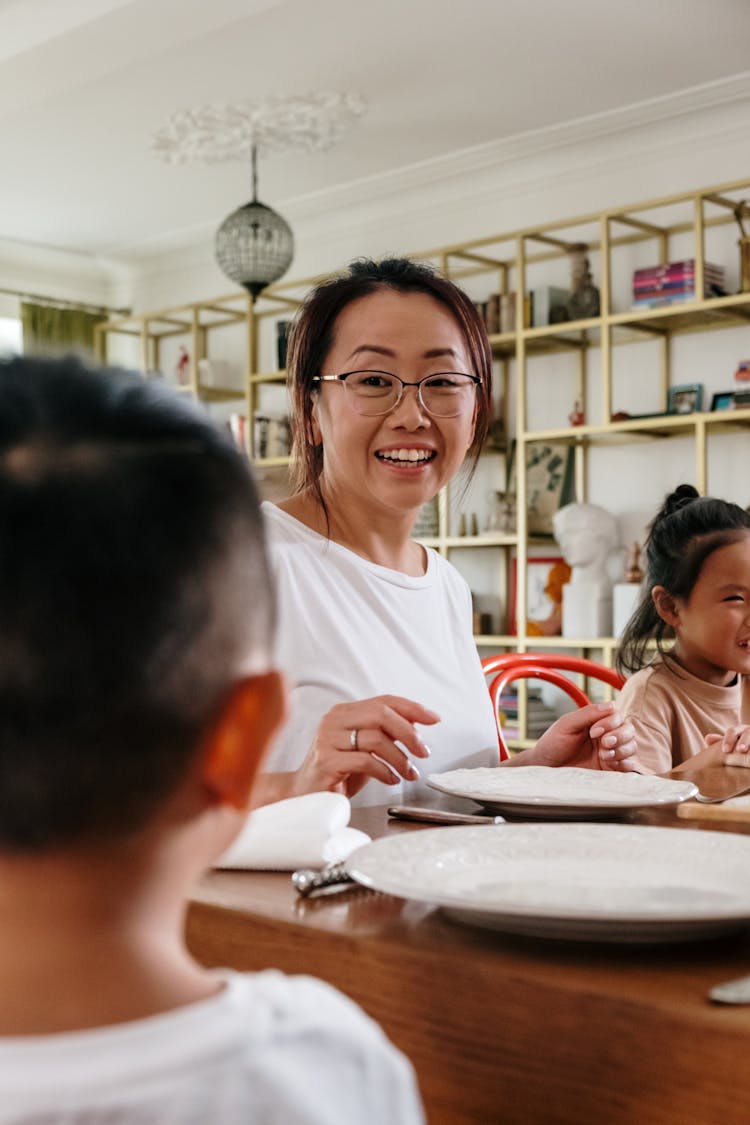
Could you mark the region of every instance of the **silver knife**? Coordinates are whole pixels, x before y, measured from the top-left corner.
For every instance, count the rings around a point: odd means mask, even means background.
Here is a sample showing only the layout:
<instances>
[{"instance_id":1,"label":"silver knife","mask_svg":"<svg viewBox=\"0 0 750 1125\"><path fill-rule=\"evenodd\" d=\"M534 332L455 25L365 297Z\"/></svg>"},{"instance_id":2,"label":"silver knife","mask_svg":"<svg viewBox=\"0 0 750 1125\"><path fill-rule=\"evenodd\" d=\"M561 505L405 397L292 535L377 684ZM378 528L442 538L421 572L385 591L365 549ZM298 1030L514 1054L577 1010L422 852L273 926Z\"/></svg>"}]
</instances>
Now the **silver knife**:
<instances>
[{"instance_id":1,"label":"silver knife","mask_svg":"<svg viewBox=\"0 0 750 1125\"><path fill-rule=\"evenodd\" d=\"M463 813L434 808L402 805L396 805L388 808L388 815L392 818L446 825L457 824L499 824L505 822L505 818L499 815Z\"/></svg>"}]
</instances>

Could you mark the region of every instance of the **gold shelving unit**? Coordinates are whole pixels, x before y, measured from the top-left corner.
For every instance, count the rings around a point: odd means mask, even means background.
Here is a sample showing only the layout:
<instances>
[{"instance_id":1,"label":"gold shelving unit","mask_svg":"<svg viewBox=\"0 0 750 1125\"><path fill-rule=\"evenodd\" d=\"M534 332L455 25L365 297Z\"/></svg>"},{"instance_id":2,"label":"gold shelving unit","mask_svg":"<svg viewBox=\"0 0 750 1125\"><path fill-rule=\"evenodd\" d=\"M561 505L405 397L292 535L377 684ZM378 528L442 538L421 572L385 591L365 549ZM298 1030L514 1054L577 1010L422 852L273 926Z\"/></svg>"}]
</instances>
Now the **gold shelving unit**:
<instances>
[{"instance_id":1,"label":"gold shelving unit","mask_svg":"<svg viewBox=\"0 0 750 1125\"><path fill-rule=\"evenodd\" d=\"M672 360L672 341L680 335L747 326L750 355L750 292L682 301L679 305L636 309L630 306L631 261L652 265L669 263L680 245L679 257L694 259L695 292L702 295L709 243L740 216L750 217L744 198L750 191L747 179L435 248L414 255L435 264L458 283L496 293L504 300L516 294L514 322L489 336L497 371L498 403L507 436L517 441L517 525L513 534L454 535L448 495L439 500L439 535L425 541L448 557L465 550L496 553L499 597L507 607L511 558L517 558L516 635L495 632L476 637L482 649L573 648L612 664L618 644L615 638L528 637L525 633L527 594L527 547L533 544L527 524L525 446L544 439L573 447L577 499L587 499L587 453L595 447L665 441L688 434L695 443L695 484L705 492L707 481L707 443L710 436L750 427L750 409L613 419L615 395L612 360L617 350L640 341L656 341L658 352L657 383L662 412L666 412L668 389L681 381ZM111 341L119 334L137 342L143 371L158 369L167 341L183 340L191 358L186 390L210 403L236 401L248 420L254 418L263 386L284 384L285 372L260 364L260 340L265 325L292 314L310 287L322 278L311 277L270 286L254 304L242 293L112 320L98 328L99 355L106 361ZM527 295L533 287L532 279L557 270L579 243L584 243L591 257L600 294L600 314L594 317L535 328L528 323ZM574 389L587 421L577 427L530 428L529 373L537 358L557 354L578 357ZM245 371L242 388L201 386L198 361L211 356L213 339L230 325L242 326ZM599 365L599 416L594 419L587 393L586 364L596 352ZM253 459L259 468L284 471L288 458ZM247 426L247 452L253 458L252 425ZM513 388L516 396L512 418L507 414ZM506 471L505 457L500 453L500 474Z\"/></svg>"}]
</instances>

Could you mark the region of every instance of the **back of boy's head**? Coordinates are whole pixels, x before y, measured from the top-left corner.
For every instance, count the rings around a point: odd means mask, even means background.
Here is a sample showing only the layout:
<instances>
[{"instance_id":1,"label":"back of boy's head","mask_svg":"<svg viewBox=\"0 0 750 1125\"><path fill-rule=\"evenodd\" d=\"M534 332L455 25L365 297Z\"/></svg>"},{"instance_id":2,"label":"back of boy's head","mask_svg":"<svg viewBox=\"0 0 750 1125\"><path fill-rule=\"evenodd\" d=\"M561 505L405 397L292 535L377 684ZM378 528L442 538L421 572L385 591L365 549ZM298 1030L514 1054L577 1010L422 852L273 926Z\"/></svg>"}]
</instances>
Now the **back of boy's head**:
<instances>
[{"instance_id":1,"label":"back of boy's head","mask_svg":"<svg viewBox=\"0 0 750 1125\"><path fill-rule=\"evenodd\" d=\"M656 586L663 586L671 595L688 600L706 560L714 551L735 541L750 531L750 515L738 505L713 497L701 497L693 485L683 484L667 496L651 524L645 546L647 565L643 598L623 633L616 665L621 672L637 671L646 661L646 651L649 640L655 640L659 649L670 629L656 611L650 591Z\"/></svg>"},{"instance_id":2,"label":"back of boy's head","mask_svg":"<svg viewBox=\"0 0 750 1125\"><path fill-rule=\"evenodd\" d=\"M35 360L0 360L0 850L32 852L89 841L122 838L144 825L184 777L243 663L268 668L274 609L257 499L247 464L198 406L126 372L89 372L77 359Z\"/></svg>"}]
</instances>

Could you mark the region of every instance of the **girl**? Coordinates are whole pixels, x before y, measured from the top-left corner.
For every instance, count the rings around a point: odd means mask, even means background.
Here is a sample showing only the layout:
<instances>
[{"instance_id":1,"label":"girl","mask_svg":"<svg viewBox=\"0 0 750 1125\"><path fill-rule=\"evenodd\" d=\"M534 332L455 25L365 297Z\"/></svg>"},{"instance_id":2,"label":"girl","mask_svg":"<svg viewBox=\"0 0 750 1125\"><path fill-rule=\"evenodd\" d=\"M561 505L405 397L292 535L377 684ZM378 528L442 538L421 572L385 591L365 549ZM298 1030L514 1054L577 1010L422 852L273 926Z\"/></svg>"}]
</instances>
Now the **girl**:
<instances>
[{"instance_id":1,"label":"girl","mask_svg":"<svg viewBox=\"0 0 750 1125\"><path fill-rule=\"evenodd\" d=\"M636 672L623 688L617 705L636 728L637 768L646 773L664 773L690 760L691 765L720 763L750 765L747 753L750 743L750 515L738 506L715 498L701 498L693 486L682 485L669 495L651 525L646 545L647 563L647 591L624 632L616 666L621 673ZM647 645L655 639L658 654L647 664ZM675 642L665 651L662 641L671 636Z\"/></svg>"}]
</instances>

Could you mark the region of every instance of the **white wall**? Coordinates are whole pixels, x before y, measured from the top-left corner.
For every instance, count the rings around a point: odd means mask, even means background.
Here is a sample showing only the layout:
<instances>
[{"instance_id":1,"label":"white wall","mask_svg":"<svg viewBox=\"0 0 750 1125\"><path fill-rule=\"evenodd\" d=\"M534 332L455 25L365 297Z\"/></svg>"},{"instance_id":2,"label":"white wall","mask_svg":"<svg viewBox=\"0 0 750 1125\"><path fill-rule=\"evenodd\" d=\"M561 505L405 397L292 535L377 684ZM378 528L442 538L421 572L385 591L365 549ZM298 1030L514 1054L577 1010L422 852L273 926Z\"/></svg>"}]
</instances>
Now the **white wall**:
<instances>
[{"instance_id":1,"label":"white wall","mask_svg":"<svg viewBox=\"0 0 750 1125\"><path fill-rule=\"evenodd\" d=\"M132 298L135 282L133 271L129 265L74 252L26 244L0 238L0 297L5 303L0 309L1 315L13 315L6 304L10 299L6 291L21 295L38 296L112 307L126 306Z\"/></svg>"},{"instance_id":2,"label":"white wall","mask_svg":"<svg viewBox=\"0 0 750 1125\"><path fill-rule=\"evenodd\" d=\"M339 268L354 256L423 251L455 241L484 236L750 176L750 80L740 77L648 103L460 152L375 179L348 184L315 197L272 200L296 231L297 252L289 277L302 277ZM0 244L0 285L131 306L140 312L229 293L233 289L212 261L213 230L210 226L191 246L160 245L126 262L112 263ZM677 441L623 446L591 454L590 498L612 509L620 519L624 543L639 535L663 493L681 480L695 478L691 443ZM750 328L685 337L674 348L674 382L703 382L707 393L731 388L736 359L750 356ZM615 366L616 407L645 413L656 381L648 344L618 350ZM750 485L744 468L746 437L712 441L710 489L746 505L750 500ZM559 359L535 369L540 425L564 425L572 405L573 376ZM489 486L484 480L475 493L481 520ZM274 368L272 339L264 343L262 366ZM597 400L592 382L592 410Z\"/></svg>"}]
</instances>

